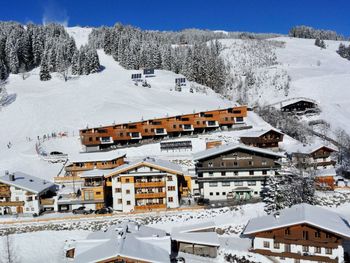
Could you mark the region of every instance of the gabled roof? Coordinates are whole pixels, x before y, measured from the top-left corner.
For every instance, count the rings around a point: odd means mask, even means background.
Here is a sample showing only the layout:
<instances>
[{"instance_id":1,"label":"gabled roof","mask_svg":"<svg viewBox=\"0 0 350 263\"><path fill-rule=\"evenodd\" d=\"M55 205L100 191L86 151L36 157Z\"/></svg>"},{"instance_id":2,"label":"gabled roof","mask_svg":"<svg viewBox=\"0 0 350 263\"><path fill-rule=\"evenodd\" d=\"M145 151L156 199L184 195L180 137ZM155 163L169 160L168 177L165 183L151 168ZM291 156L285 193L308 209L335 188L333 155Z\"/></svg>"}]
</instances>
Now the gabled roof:
<instances>
[{"instance_id":1,"label":"gabled roof","mask_svg":"<svg viewBox=\"0 0 350 263\"><path fill-rule=\"evenodd\" d=\"M309 102L317 105L318 103L318 102L312 99L306 98L293 98L291 99L290 99L283 101L279 103L281 107L285 107L302 101Z\"/></svg>"},{"instance_id":2,"label":"gabled roof","mask_svg":"<svg viewBox=\"0 0 350 263\"><path fill-rule=\"evenodd\" d=\"M44 180L40 178L20 172L16 172L12 173L14 176L14 181L11 181L8 175L5 175L5 173L3 173L4 175L0 177L0 182L9 185L28 191L33 193L38 194L54 186L54 184L48 180Z\"/></svg>"},{"instance_id":3,"label":"gabled roof","mask_svg":"<svg viewBox=\"0 0 350 263\"><path fill-rule=\"evenodd\" d=\"M136 260L159 263L170 262L170 236L167 236L165 231L159 230L151 227L139 226L137 224L128 222L123 224L111 227L104 231L103 230L92 233L84 240L75 241L75 255L74 262L81 263L97 262L110 259L114 259L118 257L123 257Z\"/></svg>"},{"instance_id":4,"label":"gabled roof","mask_svg":"<svg viewBox=\"0 0 350 263\"><path fill-rule=\"evenodd\" d=\"M176 233L172 234L172 239L177 241L180 242L190 243L204 245L220 247L220 243L216 232L190 232L188 233Z\"/></svg>"},{"instance_id":5,"label":"gabled roof","mask_svg":"<svg viewBox=\"0 0 350 263\"><path fill-rule=\"evenodd\" d=\"M250 131L245 133L241 136L239 137L244 138L251 138L260 137L269 132L273 131L282 135L285 135L282 132L274 128L270 128L272 129L263 129L254 131Z\"/></svg>"},{"instance_id":6,"label":"gabled roof","mask_svg":"<svg viewBox=\"0 0 350 263\"><path fill-rule=\"evenodd\" d=\"M181 166L180 166L169 161L158 159L147 157L146 158L134 161L120 166L108 171L109 173L104 177L109 177L117 175L123 173L141 166L145 166L150 167L174 174L177 174L182 175L183 173Z\"/></svg>"},{"instance_id":7,"label":"gabled roof","mask_svg":"<svg viewBox=\"0 0 350 263\"><path fill-rule=\"evenodd\" d=\"M284 155L277 153L274 152L269 150L256 147L248 146L243 144L229 143L231 144L227 144L216 147L206 150L194 154L194 160L199 160L214 156L220 154L230 151L238 149L246 150L249 151L259 153L276 157L280 158L284 157Z\"/></svg>"},{"instance_id":8,"label":"gabled roof","mask_svg":"<svg viewBox=\"0 0 350 263\"><path fill-rule=\"evenodd\" d=\"M292 153L311 154L320 149L323 147L330 149L332 151L338 151L338 150L335 146L327 145L320 143L314 143L316 144L300 145L302 144L294 145L294 147L290 147L288 150L288 152Z\"/></svg>"},{"instance_id":9,"label":"gabled roof","mask_svg":"<svg viewBox=\"0 0 350 263\"><path fill-rule=\"evenodd\" d=\"M346 238L350 238L350 229L347 221L342 217L338 214L327 209L303 203L284 209L279 212L279 216L269 215L264 216L251 219L246 226L244 230L243 234L249 235L260 232L266 231L270 231L275 229L287 227L295 225L303 224L307 224L315 227L338 235Z\"/></svg>"},{"instance_id":10,"label":"gabled roof","mask_svg":"<svg viewBox=\"0 0 350 263\"><path fill-rule=\"evenodd\" d=\"M185 233L197 231L202 231L216 227L215 223L213 221L210 221L206 222L202 222L197 224L183 225L177 227L173 227L172 229L172 233Z\"/></svg>"}]
</instances>

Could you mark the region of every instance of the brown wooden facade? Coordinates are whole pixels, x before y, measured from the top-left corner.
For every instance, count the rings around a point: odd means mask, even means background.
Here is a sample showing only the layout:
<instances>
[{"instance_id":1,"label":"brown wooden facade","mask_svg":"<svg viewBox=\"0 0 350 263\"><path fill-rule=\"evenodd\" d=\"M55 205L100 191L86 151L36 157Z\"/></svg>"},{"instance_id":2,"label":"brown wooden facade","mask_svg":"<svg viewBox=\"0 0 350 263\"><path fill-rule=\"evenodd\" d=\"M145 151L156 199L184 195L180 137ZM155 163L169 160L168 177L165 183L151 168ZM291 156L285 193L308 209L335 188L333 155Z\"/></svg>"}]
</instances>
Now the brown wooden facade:
<instances>
[{"instance_id":1,"label":"brown wooden facade","mask_svg":"<svg viewBox=\"0 0 350 263\"><path fill-rule=\"evenodd\" d=\"M281 111L284 112L303 112L307 110L312 111L317 111L318 106L317 105L317 104L311 101L301 100L298 101L293 103L291 103L281 107Z\"/></svg>"},{"instance_id":2,"label":"brown wooden facade","mask_svg":"<svg viewBox=\"0 0 350 263\"><path fill-rule=\"evenodd\" d=\"M282 142L284 134L272 129L265 133L255 137L243 137L245 136L240 137L241 142L247 145L262 148L278 148L279 146L279 142Z\"/></svg>"},{"instance_id":3,"label":"brown wooden facade","mask_svg":"<svg viewBox=\"0 0 350 263\"><path fill-rule=\"evenodd\" d=\"M312 167L316 169L319 167L322 167L333 166L337 163L333 160L330 160L331 155L337 150L335 150L326 146L323 146L309 153L304 153L296 152L292 153L293 158L295 163L298 168L305 168Z\"/></svg>"},{"instance_id":4,"label":"brown wooden facade","mask_svg":"<svg viewBox=\"0 0 350 263\"><path fill-rule=\"evenodd\" d=\"M315 248L324 248L330 253L325 253L331 255L332 253L332 249L337 249L342 243L343 238L336 234L314 226L306 224L297 224L299 225L294 225L251 234L255 238L265 238L268 240L272 240L272 242L266 241L265 240L263 249L253 249L250 251L268 256L293 258L299 260L306 260L322 262L338 262L338 258L333 259L323 254L318 255L317 253L311 254L311 249L313 252ZM302 246L302 253L298 253L289 250L291 244ZM269 250L273 248L278 249L282 248L283 252L276 252Z\"/></svg>"},{"instance_id":5,"label":"brown wooden facade","mask_svg":"<svg viewBox=\"0 0 350 263\"><path fill-rule=\"evenodd\" d=\"M215 129L223 126L230 127L237 123L243 123L244 119L247 115L247 106L240 106L238 107L228 108L190 114L148 120L137 122L119 124L95 128L84 129L80 130L81 143L87 147L99 147L99 149L110 147L112 145L123 145L133 143L137 143L145 139L155 139L167 136L175 136L188 133L201 132L207 130Z\"/></svg>"}]
</instances>

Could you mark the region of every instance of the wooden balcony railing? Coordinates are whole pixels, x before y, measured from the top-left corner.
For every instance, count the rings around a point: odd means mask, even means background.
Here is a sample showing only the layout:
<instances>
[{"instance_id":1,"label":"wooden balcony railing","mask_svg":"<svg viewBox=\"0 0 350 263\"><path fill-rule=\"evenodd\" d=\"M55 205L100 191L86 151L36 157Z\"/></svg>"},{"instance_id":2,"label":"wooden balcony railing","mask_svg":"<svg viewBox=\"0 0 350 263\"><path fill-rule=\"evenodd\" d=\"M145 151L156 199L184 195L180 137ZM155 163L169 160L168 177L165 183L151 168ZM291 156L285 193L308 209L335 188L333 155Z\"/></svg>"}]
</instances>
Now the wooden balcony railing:
<instances>
[{"instance_id":1,"label":"wooden balcony railing","mask_svg":"<svg viewBox=\"0 0 350 263\"><path fill-rule=\"evenodd\" d=\"M141 199L156 198L163 198L167 195L166 194L165 192L160 192L158 193L143 193L135 194L135 198L137 199Z\"/></svg>"},{"instance_id":2,"label":"wooden balcony railing","mask_svg":"<svg viewBox=\"0 0 350 263\"><path fill-rule=\"evenodd\" d=\"M83 181L83 179L78 176L61 176L59 177L54 177L54 182L57 183L64 182L79 181Z\"/></svg>"},{"instance_id":3,"label":"wooden balcony railing","mask_svg":"<svg viewBox=\"0 0 350 263\"><path fill-rule=\"evenodd\" d=\"M53 205L54 203L54 199L50 199L52 198L48 199L41 199L40 202L41 205Z\"/></svg>"},{"instance_id":4,"label":"wooden balcony railing","mask_svg":"<svg viewBox=\"0 0 350 263\"><path fill-rule=\"evenodd\" d=\"M24 206L24 202L22 201L3 201L5 202L0 202L0 206Z\"/></svg>"},{"instance_id":5,"label":"wooden balcony railing","mask_svg":"<svg viewBox=\"0 0 350 263\"><path fill-rule=\"evenodd\" d=\"M161 209L166 209L166 204L151 204L153 205L149 205L135 206L134 209L136 211L146 210Z\"/></svg>"},{"instance_id":6,"label":"wooden balcony railing","mask_svg":"<svg viewBox=\"0 0 350 263\"><path fill-rule=\"evenodd\" d=\"M6 198L11 197L11 193L9 189L5 190L0 189L0 198Z\"/></svg>"},{"instance_id":7,"label":"wooden balcony railing","mask_svg":"<svg viewBox=\"0 0 350 263\"><path fill-rule=\"evenodd\" d=\"M154 187L165 187L166 183L162 181L158 182L135 182L135 188L145 188L149 187L147 188Z\"/></svg>"}]
</instances>

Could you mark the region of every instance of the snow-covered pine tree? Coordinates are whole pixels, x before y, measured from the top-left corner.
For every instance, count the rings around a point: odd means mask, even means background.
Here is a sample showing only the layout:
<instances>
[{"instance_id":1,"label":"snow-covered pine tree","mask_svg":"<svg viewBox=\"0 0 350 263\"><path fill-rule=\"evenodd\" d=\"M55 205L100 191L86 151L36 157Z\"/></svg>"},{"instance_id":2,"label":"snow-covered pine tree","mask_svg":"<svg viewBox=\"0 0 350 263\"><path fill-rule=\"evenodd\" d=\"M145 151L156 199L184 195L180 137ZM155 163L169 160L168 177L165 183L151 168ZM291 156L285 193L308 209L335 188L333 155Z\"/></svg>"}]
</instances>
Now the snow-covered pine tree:
<instances>
[{"instance_id":1,"label":"snow-covered pine tree","mask_svg":"<svg viewBox=\"0 0 350 263\"><path fill-rule=\"evenodd\" d=\"M40 74L40 80L43 81L47 81L51 79L50 71L49 70L47 55L45 53L41 61L40 71L39 76Z\"/></svg>"},{"instance_id":2,"label":"snow-covered pine tree","mask_svg":"<svg viewBox=\"0 0 350 263\"><path fill-rule=\"evenodd\" d=\"M73 55L72 60L72 75L79 75L81 70L80 67L81 67L80 62L80 54L78 50L76 50Z\"/></svg>"}]
</instances>

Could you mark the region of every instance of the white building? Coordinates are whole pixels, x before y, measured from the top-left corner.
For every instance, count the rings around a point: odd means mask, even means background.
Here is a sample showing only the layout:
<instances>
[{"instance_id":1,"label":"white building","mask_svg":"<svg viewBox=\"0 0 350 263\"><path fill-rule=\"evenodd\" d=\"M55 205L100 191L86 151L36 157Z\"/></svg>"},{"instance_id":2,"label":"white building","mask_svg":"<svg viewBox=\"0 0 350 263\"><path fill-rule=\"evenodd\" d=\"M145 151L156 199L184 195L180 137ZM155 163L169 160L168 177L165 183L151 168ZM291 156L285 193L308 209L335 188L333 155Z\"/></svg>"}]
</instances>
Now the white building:
<instances>
[{"instance_id":1,"label":"white building","mask_svg":"<svg viewBox=\"0 0 350 263\"><path fill-rule=\"evenodd\" d=\"M275 257L279 262L340 262L344 262L344 252L343 243L344 239L350 239L350 229L347 221L338 214L323 208L306 204L299 204L283 210L273 215L269 215L256 218L250 220L245 228L243 234L252 238L252 247L251 251L271 257Z\"/></svg>"},{"instance_id":2,"label":"white building","mask_svg":"<svg viewBox=\"0 0 350 263\"><path fill-rule=\"evenodd\" d=\"M5 214L40 214L41 211L45 209L55 209L56 198L53 195L55 191L55 185L52 183L46 180L20 172L10 173L6 171L3 176L0 177L0 214L4 215Z\"/></svg>"},{"instance_id":3,"label":"white building","mask_svg":"<svg viewBox=\"0 0 350 263\"><path fill-rule=\"evenodd\" d=\"M153 158L146 158L141 160L132 162L115 168L112 172L105 176L107 179L112 178L112 184L113 206L115 210L126 212L135 211L147 211L155 209L177 208L179 205L180 192L179 194L179 179L183 179L183 173L180 166L177 165L168 161L161 160L157 160Z\"/></svg>"}]
</instances>

